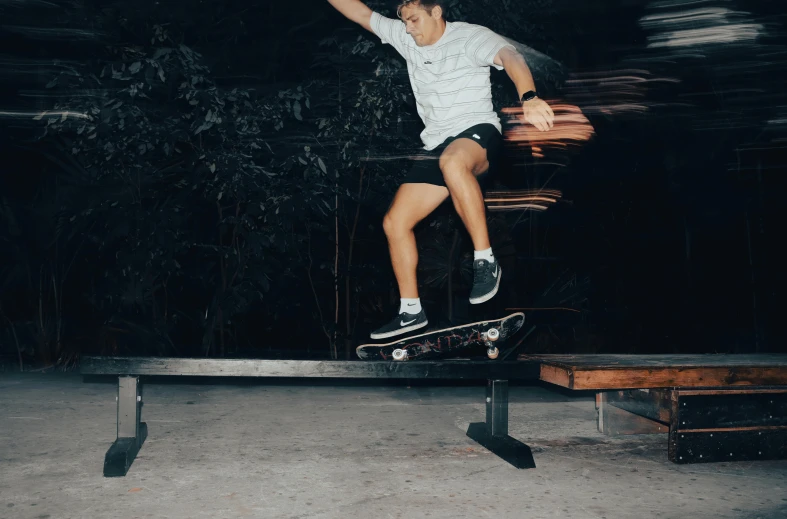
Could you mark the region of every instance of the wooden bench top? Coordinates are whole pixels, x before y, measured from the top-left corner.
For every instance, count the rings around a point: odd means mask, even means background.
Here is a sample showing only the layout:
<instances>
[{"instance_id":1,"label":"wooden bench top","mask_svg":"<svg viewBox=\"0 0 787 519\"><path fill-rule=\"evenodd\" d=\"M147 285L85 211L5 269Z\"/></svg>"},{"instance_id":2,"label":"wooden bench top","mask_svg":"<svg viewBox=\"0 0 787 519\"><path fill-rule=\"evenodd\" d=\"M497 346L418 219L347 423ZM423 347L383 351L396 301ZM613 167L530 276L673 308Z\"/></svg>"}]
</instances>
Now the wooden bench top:
<instances>
[{"instance_id":1,"label":"wooden bench top","mask_svg":"<svg viewBox=\"0 0 787 519\"><path fill-rule=\"evenodd\" d=\"M787 385L787 354L720 354L620 355L596 354L564 355L524 355L517 357L521 361L536 362L540 364L540 380L571 389L597 390L610 389L637 389L667 387L706 387Z\"/></svg>"}]
</instances>

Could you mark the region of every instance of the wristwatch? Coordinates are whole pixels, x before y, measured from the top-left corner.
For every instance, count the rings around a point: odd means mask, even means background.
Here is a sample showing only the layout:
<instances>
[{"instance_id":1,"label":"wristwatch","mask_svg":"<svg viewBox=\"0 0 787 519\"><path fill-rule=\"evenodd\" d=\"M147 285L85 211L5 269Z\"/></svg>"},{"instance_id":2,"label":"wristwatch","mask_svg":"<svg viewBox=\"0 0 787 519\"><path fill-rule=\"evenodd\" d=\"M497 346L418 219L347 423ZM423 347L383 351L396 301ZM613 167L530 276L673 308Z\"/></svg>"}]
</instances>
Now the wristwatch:
<instances>
[{"instance_id":1,"label":"wristwatch","mask_svg":"<svg viewBox=\"0 0 787 519\"><path fill-rule=\"evenodd\" d=\"M522 94L521 102L525 102L533 99L537 97L538 97L536 92L532 90L526 92Z\"/></svg>"}]
</instances>

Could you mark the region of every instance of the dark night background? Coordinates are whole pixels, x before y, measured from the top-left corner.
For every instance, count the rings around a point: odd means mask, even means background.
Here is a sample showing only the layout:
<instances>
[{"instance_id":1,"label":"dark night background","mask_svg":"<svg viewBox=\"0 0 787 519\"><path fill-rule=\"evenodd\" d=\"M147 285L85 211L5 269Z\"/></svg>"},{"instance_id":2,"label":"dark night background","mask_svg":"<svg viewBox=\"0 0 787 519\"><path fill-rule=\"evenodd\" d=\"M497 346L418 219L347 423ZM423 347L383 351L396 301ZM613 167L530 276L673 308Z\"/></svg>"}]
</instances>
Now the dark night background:
<instances>
[{"instance_id":1,"label":"dark night background","mask_svg":"<svg viewBox=\"0 0 787 519\"><path fill-rule=\"evenodd\" d=\"M402 58L371 34L346 20L325 1L271 2L192 0L118 2L0 2L2 153L0 184L0 364L7 369L73 366L81 354L286 358L354 358L353 349L398 308L398 297L380 221L411 156L419 150L421 131ZM492 244L507 273L498 297L479 308L466 304L473 246L448 204L418 228L421 297L433 326L499 315L509 308L534 308L519 339L518 352L704 353L784 352L782 301L785 286L783 236L787 122L785 15L781 1L656 1L451 0L447 18L484 25L561 63L536 58L530 63L540 90L550 102L579 107L594 130L588 142L552 142L535 158L529 147L509 143L500 189L559 190L563 195L545 211L517 210L489 213ZM515 89L504 72L491 72L497 109L516 106ZM395 2L371 1L369 6L393 17Z\"/></svg>"}]
</instances>

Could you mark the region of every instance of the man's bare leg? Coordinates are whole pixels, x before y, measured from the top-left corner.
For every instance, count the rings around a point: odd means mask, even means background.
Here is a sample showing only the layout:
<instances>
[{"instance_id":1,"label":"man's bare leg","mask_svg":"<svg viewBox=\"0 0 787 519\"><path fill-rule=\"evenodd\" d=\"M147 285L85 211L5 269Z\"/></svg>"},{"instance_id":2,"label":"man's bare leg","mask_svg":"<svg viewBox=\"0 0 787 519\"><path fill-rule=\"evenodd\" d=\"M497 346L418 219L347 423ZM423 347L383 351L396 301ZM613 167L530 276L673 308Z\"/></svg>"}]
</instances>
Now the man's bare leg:
<instances>
[{"instance_id":1,"label":"man's bare leg","mask_svg":"<svg viewBox=\"0 0 787 519\"><path fill-rule=\"evenodd\" d=\"M470 235L474 245L473 280L469 301L472 305L486 302L497 294L502 276L502 271L492 251L489 239L483 195L476 177L489 169L486 150L475 141L465 138L460 138L452 142L441 155L440 167L455 208Z\"/></svg>"},{"instance_id":2,"label":"man's bare leg","mask_svg":"<svg viewBox=\"0 0 787 519\"><path fill-rule=\"evenodd\" d=\"M476 176L485 172L489 166L485 149L472 139L461 138L454 141L445 149L440 158L440 166L447 186L455 208L470 235L475 251L481 251L491 247L489 239L483 195Z\"/></svg>"},{"instance_id":3,"label":"man's bare leg","mask_svg":"<svg viewBox=\"0 0 787 519\"><path fill-rule=\"evenodd\" d=\"M400 186L388 211L383 220L383 227L388 240L390 256L393 268L397 281L401 298L409 299L419 298L416 272L418 261L418 253L413 229L422 220L436 209L449 195L448 189L442 186L422 183L407 183Z\"/></svg>"},{"instance_id":4,"label":"man's bare leg","mask_svg":"<svg viewBox=\"0 0 787 519\"><path fill-rule=\"evenodd\" d=\"M384 339L416 330L428 325L428 320L419 300L417 278L418 253L413 228L440 205L449 195L448 188L425 183L404 183L399 189L383 221L383 225L389 244L389 251L401 298L398 316L390 322L375 330L369 335L373 339Z\"/></svg>"}]
</instances>

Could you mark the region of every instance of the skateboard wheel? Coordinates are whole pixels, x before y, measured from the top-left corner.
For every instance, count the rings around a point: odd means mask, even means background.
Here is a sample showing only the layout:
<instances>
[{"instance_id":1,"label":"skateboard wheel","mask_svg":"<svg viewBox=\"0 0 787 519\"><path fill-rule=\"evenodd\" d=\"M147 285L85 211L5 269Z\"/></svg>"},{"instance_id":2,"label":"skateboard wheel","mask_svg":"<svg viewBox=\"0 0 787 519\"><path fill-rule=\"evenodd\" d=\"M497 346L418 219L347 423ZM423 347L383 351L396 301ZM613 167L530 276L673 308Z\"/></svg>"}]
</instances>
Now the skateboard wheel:
<instances>
[{"instance_id":1,"label":"skateboard wheel","mask_svg":"<svg viewBox=\"0 0 787 519\"><path fill-rule=\"evenodd\" d=\"M495 341L499 338L500 334L499 330L495 328L491 328L486 332L486 336L488 340Z\"/></svg>"},{"instance_id":2,"label":"skateboard wheel","mask_svg":"<svg viewBox=\"0 0 787 519\"><path fill-rule=\"evenodd\" d=\"M392 354L394 359L398 361L402 361L407 359L407 354L406 350L400 349L395 349Z\"/></svg>"},{"instance_id":3,"label":"skateboard wheel","mask_svg":"<svg viewBox=\"0 0 787 519\"><path fill-rule=\"evenodd\" d=\"M492 347L487 349L487 354L490 359L496 359L499 355L499 349L496 347Z\"/></svg>"}]
</instances>

